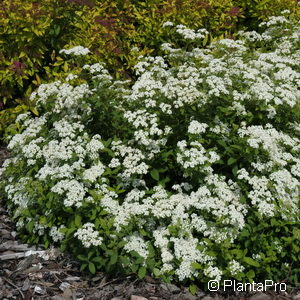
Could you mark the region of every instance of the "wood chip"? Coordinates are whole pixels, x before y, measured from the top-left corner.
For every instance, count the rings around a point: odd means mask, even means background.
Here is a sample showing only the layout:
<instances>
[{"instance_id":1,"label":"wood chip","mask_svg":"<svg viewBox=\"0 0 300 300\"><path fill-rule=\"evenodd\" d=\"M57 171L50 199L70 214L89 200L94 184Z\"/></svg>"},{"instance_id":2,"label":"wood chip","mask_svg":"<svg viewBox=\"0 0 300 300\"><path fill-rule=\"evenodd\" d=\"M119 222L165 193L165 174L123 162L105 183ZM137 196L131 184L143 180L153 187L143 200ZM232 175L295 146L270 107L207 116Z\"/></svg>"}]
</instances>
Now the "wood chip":
<instances>
[{"instance_id":1,"label":"wood chip","mask_svg":"<svg viewBox=\"0 0 300 300\"><path fill-rule=\"evenodd\" d=\"M18 252L20 253L16 253L8 254L0 255L0 261L6 260L17 259L24 257L25 257L25 252Z\"/></svg>"}]
</instances>

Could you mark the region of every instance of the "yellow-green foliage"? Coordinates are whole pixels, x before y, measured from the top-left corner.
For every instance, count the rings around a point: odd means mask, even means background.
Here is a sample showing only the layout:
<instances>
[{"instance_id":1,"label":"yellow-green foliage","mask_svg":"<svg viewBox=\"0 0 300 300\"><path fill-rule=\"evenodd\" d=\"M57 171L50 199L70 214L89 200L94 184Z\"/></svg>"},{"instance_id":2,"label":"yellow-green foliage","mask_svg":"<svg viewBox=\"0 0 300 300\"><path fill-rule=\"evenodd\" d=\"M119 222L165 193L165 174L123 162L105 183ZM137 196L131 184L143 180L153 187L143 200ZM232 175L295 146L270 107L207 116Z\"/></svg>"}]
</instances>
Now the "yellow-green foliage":
<instances>
[{"instance_id":1,"label":"yellow-green foliage","mask_svg":"<svg viewBox=\"0 0 300 300\"><path fill-rule=\"evenodd\" d=\"M104 61L109 71L119 77L134 77L133 68L139 55L153 54L160 54L159 45L168 39L161 25L168 20L176 24L183 24L191 28L205 27L211 34L206 42L225 37L234 37L236 31L248 27L255 30L258 23L273 15L279 15L282 10L289 9L293 15L299 18L300 8L295 0L149 0L143 1L129 0L40 0L35 2L31 0L1 0L0 8L0 109L7 108L0 112L0 133L7 125L21 109L13 107L18 103L25 109L31 107L27 99L29 95L36 86L42 82L58 78L69 71L69 62L72 66L72 59L65 63L58 54L60 49L80 45L87 47L93 52L90 56L91 61ZM130 51L134 47L138 47L139 51Z\"/></svg>"},{"instance_id":2,"label":"yellow-green foliage","mask_svg":"<svg viewBox=\"0 0 300 300\"><path fill-rule=\"evenodd\" d=\"M138 56L153 53L159 53L159 46L165 40L164 31L161 25L167 21L171 21L177 24L182 24L186 25L190 28L204 27L211 32L213 36L220 36L223 34L229 34L235 31L235 25L242 14L231 15L229 13L233 6L233 0L208 0L204 1L184 0L167 0L137 1L124 0L122 1L101 0L96 2L94 7L90 8L86 8L82 15L82 21L77 25L82 29L80 39L81 44L87 45L107 63L109 69L118 76L127 75L132 77L132 69ZM132 53L130 50L135 46L139 47L139 51ZM79 40L70 42L70 46L74 46L79 43Z\"/></svg>"},{"instance_id":3,"label":"yellow-green foliage","mask_svg":"<svg viewBox=\"0 0 300 300\"><path fill-rule=\"evenodd\" d=\"M300 7L297 0L234 0L235 4L240 7L243 11L244 17L243 25L250 29L257 30L258 28L258 24L262 21L267 20L271 16L275 15L279 15L284 10L290 10L292 17L299 19L300 15Z\"/></svg>"},{"instance_id":4,"label":"yellow-green foliage","mask_svg":"<svg viewBox=\"0 0 300 300\"><path fill-rule=\"evenodd\" d=\"M24 0L2 0L0 4L0 116L0 133L14 120L16 115L25 110L31 109L34 113L38 113L33 108L28 101L28 97L35 87L44 81L47 81L59 76L63 72L68 71L68 64L59 59L58 52L66 44L76 39L77 34L75 25L80 18L79 13L82 7L77 5L76 7L67 1L59 0L44 0L40 1ZM17 103L19 106L15 107Z\"/></svg>"},{"instance_id":5,"label":"yellow-green foliage","mask_svg":"<svg viewBox=\"0 0 300 300\"><path fill-rule=\"evenodd\" d=\"M170 0L153 0L143 1L121 0L95 0L93 7L83 6L82 19L76 26L81 29L81 34L77 40L71 41L70 46L74 46L78 44L84 44L90 48L106 62L110 71L114 72L117 76L126 75L132 76L132 69L139 55L151 54L159 54L159 47L166 39L162 25L165 21L171 21L176 24L183 24L190 28L206 28L211 34L208 44L213 39L217 39L225 37L232 37L237 30L244 29L248 26L251 30L256 29L258 24L272 15L280 15L281 11L287 9L291 10L291 15L300 16L300 8L295 0ZM141 50L133 53L129 50L137 45ZM84 3L86 0L68 0L71 2Z\"/></svg>"},{"instance_id":6,"label":"yellow-green foliage","mask_svg":"<svg viewBox=\"0 0 300 300\"><path fill-rule=\"evenodd\" d=\"M12 97L22 97L25 89L30 85L40 83L40 78L43 74L43 66L47 65L51 61L50 57L52 50L56 50L62 47L67 42L74 38L74 34L72 34L72 25L76 18L76 14L69 4L68 10L64 1L52 0L45 0L38 2L19 0L3 0L0 5L0 58L1 68L0 72L1 92L4 102Z\"/></svg>"}]
</instances>

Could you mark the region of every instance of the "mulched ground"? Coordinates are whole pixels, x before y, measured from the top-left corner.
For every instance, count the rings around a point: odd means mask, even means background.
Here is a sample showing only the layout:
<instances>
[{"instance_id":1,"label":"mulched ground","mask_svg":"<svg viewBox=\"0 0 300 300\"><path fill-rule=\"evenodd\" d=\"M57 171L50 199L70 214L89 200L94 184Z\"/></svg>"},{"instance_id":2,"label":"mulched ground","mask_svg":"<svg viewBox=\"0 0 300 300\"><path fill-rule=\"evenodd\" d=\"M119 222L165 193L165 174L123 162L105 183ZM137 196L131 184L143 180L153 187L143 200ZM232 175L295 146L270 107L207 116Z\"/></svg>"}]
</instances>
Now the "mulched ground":
<instances>
[{"instance_id":1,"label":"mulched ground","mask_svg":"<svg viewBox=\"0 0 300 300\"><path fill-rule=\"evenodd\" d=\"M41 299L64 300L161 300L195 300L199 299L208 300L219 299L260 300L287 299L300 300L300 290L294 289L289 295L285 294L277 295L271 292L242 295L231 292L230 294L208 294L199 290L195 296L189 293L186 287L163 283L147 277L143 280L139 280L134 276L130 276L123 278L115 278L103 273L99 272L92 276L79 271L79 265L67 254L62 254L59 250L54 248L46 250L42 248L31 247L18 240L16 231L14 225L10 220L5 208L4 199L0 198L0 299L16 299L37 300ZM0 145L0 167L9 154L5 147Z\"/></svg>"}]
</instances>

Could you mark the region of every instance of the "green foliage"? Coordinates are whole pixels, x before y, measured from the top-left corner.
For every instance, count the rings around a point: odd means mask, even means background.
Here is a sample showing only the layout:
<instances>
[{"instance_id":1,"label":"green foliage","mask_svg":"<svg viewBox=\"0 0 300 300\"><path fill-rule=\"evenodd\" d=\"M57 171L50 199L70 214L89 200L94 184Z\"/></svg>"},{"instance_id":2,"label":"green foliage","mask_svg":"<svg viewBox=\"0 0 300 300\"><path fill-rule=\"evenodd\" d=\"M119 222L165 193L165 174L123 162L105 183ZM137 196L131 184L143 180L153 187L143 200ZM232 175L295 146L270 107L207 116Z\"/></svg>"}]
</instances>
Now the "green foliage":
<instances>
[{"instance_id":1,"label":"green foliage","mask_svg":"<svg viewBox=\"0 0 300 300\"><path fill-rule=\"evenodd\" d=\"M236 6L240 7L242 9L244 18L241 24L245 26L250 30L258 30L258 25L260 21L265 21L272 16L276 16L280 15L282 11L287 10L291 11L291 16L299 20L300 14L300 8L298 4L299 1L289 0L234 0Z\"/></svg>"},{"instance_id":2,"label":"green foliage","mask_svg":"<svg viewBox=\"0 0 300 300\"><path fill-rule=\"evenodd\" d=\"M217 39L228 37L235 37L237 30L248 27L256 29L259 22L272 15L278 15L284 9L288 9L298 18L300 9L295 0L267 0L263 1L253 0L205 0L201 1L187 0L162 0L136 1L102 0L97 1L83 0L77 1L69 0L15 1L3 0L0 5L0 83L2 88L0 92L0 109L9 109L0 113L0 134L13 122L17 113L34 105L28 103L28 97L39 83L61 78L62 73L68 73L73 62L64 62L59 55L59 49L80 45L90 48L93 54L90 59L95 62L100 59L106 63L108 70L118 78L134 78L133 67L136 63L140 55L161 55L160 46L167 38L161 24L169 20L175 24L183 24L191 28L206 28L211 34L202 42L204 46ZM20 104L21 108L8 110Z\"/></svg>"},{"instance_id":3,"label":"green foliage","mask_svg":"<svg viewBox=\"0 0 300 300\"><path fill-rule=\"evenodd\" d=\"M74 6L66 1L54 0L44 0L40 2L26 1L18 1L3 0L0 4L0 81L1 88L0 95L0 102L2 111L0 113L0 134L14 121L17 114L26 110L33 110L33 104L28 100L29 96L34 89L44 81L49 81L60 78L60 74L68 72L70 66L67 61L63 61L58 55L59 51L68 43L76 38L77 33L75 24L79 22L81 6ZM17 104L20 107L14 108Z\"/></svg>"}]
</instances>

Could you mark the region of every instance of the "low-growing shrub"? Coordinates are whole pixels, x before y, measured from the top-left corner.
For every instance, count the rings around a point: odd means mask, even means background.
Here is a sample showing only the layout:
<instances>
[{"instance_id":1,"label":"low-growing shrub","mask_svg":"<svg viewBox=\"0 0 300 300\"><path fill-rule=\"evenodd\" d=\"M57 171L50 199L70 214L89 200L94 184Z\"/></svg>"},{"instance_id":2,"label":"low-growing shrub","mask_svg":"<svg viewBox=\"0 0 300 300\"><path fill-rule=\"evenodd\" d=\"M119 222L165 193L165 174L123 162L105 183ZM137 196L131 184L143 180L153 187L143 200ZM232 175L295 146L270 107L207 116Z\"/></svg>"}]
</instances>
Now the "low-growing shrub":
<instances>
[{"instance_id":1,"label":"low-growing shrub","mask_svg":"<svg viewBox=\"0 0 300 300\"><path fill-rule=\"evenodd\" d=\"M13 156L3 165L1 187L11 213L21 236L29 243L55 244L77 257L82 263L82 268L94 273L98 270L119 273L136 273L142 278L147 274L168 281L180 281L184 283L204 283L211 279L235 279L243 281L266 279L278 280L287 279L295 283L299 266L300 233L299 212L300 146L300 92L298 87L300 78L300 26L281 16L272 18L260 26L267 28L261 34L254 32L240 32L238 40L224 39L214 43L206 49L200 48L208 32L203 29L194 31L182 25L164 24L164 30L171 32L179 45L185 39L185 49L175 48L170 44L161 45L166 56L144 57L135 67L138 78L134 83L113 80L102 64L84 65L82 74L40 86L30 97L36 103L40 116L33 118L28 114L18 115L17 122L20 132L12 137L8 146ZM63 52L84 54L84 47ZM80 84L80 76L91 79Z\"/></svg>"}]
</instances>

